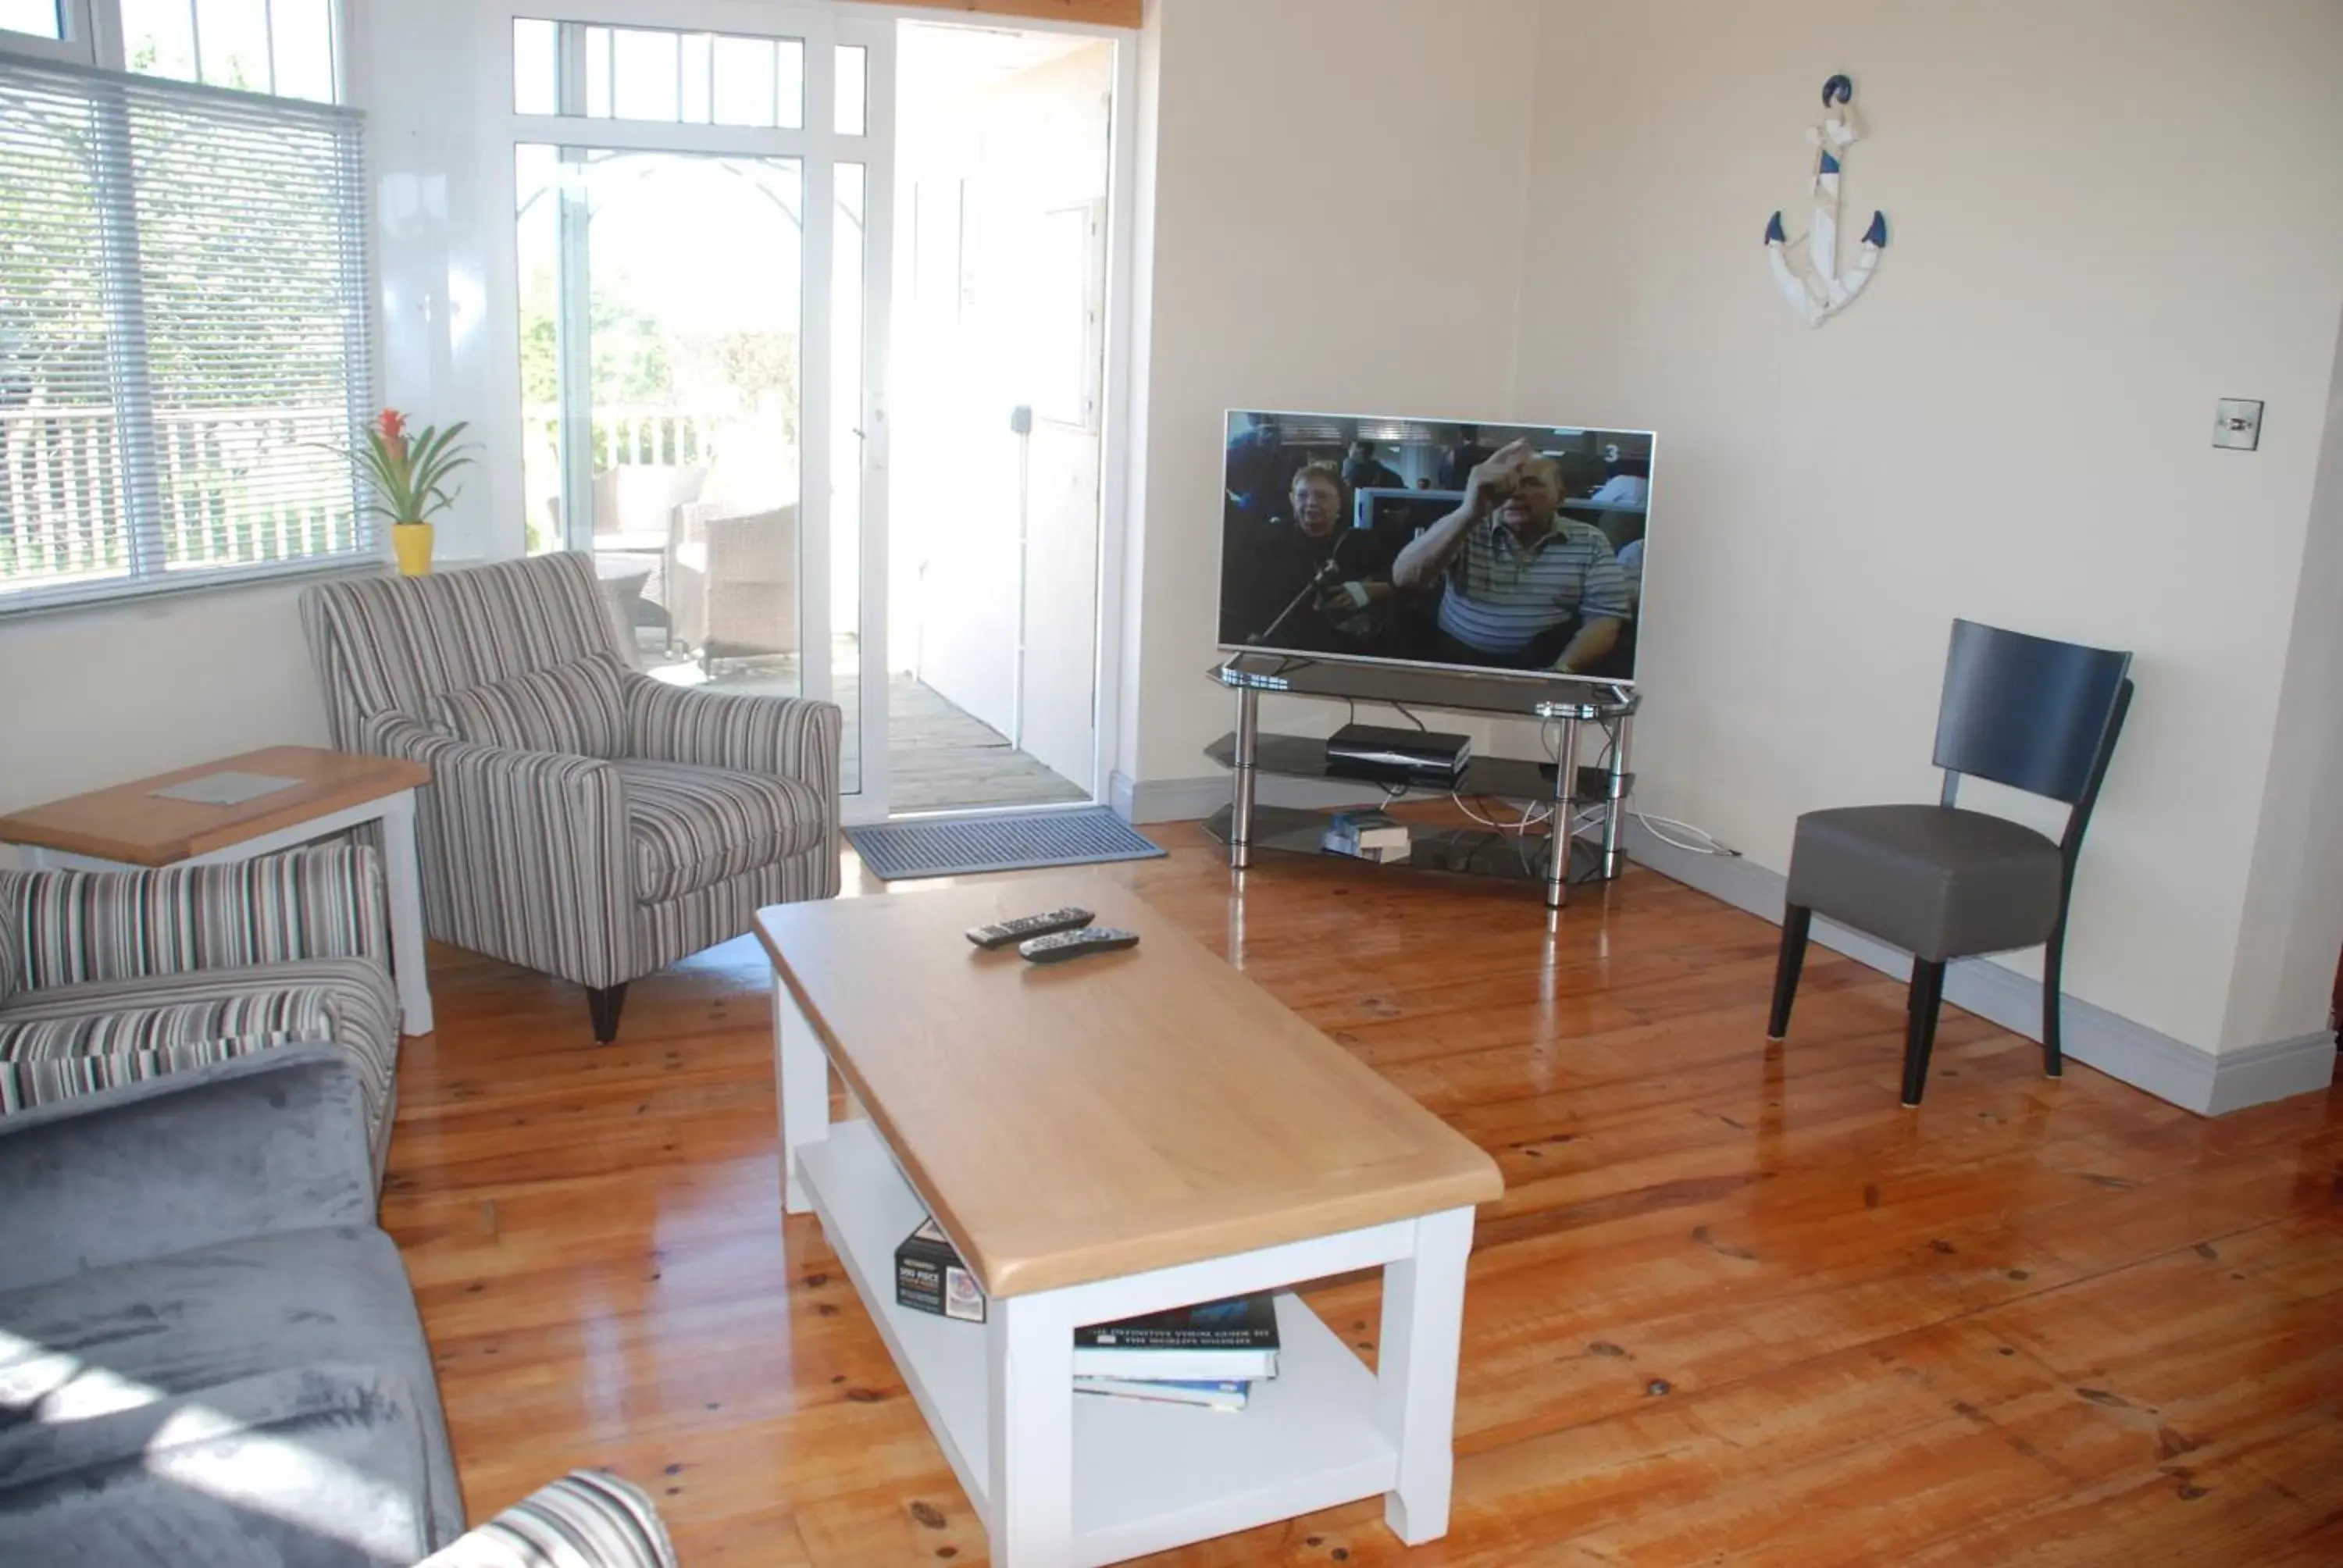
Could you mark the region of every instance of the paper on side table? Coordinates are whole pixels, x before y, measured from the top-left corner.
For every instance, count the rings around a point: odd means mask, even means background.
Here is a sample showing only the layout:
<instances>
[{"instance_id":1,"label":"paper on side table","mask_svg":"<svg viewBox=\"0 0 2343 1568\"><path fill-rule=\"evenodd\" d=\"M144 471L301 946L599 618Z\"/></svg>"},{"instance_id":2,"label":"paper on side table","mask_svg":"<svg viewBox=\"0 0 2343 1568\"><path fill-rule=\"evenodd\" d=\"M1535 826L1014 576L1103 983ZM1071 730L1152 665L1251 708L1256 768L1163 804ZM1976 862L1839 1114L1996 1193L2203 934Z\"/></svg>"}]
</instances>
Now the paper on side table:
<instances>
[{"instance_id":1,"label":"paper on side table","mask_svg":"<svg viewBox=\"0 0 2343 1568\"><path fill-rule=\"evenodd\" d=\"M224 770L153 790L153 796L194 803L218 806L233 806L299 785L299 779L229 770Z\"/></svg>"}]
</instances>

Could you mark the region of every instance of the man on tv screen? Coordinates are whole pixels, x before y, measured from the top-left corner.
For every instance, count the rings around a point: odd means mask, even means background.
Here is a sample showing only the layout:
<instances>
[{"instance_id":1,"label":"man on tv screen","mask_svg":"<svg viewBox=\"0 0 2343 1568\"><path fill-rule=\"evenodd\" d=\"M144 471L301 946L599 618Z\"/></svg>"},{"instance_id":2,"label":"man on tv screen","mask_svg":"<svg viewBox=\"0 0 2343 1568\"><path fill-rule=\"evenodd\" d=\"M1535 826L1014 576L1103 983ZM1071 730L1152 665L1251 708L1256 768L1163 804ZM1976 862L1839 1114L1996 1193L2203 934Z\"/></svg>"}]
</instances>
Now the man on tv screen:
<instances>
[{"instance_id":1,"label":"man on tv screen","mask_svg":"<svg viewBox=\"0 0 2343 1568\"><path fill-rule=\"evenodd\" d=\"M1599 528L1560 515L1563 488L1558 466L1520 439L1473 466L1466 478L1464 501L1398 553L1391 578L1400 590L1441 587L1436 657L1443 662L1580 672L1592 668L1615 647L1634 607L1609 540Z\"/></svg>"}]
</instances>

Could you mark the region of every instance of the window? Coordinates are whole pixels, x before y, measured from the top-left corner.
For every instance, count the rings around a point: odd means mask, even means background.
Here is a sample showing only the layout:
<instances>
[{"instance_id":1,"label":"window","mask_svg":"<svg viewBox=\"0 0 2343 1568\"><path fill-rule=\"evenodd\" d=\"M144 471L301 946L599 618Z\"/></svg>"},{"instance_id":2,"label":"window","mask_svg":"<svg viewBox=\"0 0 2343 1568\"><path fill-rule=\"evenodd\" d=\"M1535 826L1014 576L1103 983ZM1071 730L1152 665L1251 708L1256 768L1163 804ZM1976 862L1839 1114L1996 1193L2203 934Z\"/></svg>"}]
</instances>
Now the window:
<instances>
[{"instance_id":1,"label":"window","mask_svg":"<svg viewBox=\"0 0 2343 1568\"><path fill-rule=\"evenodd\" d=\"M805 45L800 39L591 25L523 18L514 20L515 113L676 125L704 125L756 129L799 129L803 127ZM860 119L859 73L856 118Z\"/></svg>"},{"instance_id":2,"label":"window","mask_svg":"<svg viewBox=\"0 0 2343 1568\"><path fill-rule=\"evenodd\" d=\"M62 41L65 35L58 0L0 0L0 32L11 32L43 39Z\"/></svg>"},{"instance_id":3,"label":"window","mask_svg":"<svg viewBox=\"0 0 2343 1568\"><path fill-rule=\"evenodd\" d=\"M337 99L334 0L113 0L118 5L125 66L133 73L327 103Z\"/></svg>"},{"instance_id":4,"label":"window","mask_svg":"<svg viewBox=\"0 0 2343 1568\"><path fill-rule=\"evenodd\" d=\"M334 108L187 89L173 83L23 60L0 60L0 610L294 569L374 556L377 543L347 460L337 452L360 432L371 396L361 147L357 116Z\"/></svg>"}]
</instances>

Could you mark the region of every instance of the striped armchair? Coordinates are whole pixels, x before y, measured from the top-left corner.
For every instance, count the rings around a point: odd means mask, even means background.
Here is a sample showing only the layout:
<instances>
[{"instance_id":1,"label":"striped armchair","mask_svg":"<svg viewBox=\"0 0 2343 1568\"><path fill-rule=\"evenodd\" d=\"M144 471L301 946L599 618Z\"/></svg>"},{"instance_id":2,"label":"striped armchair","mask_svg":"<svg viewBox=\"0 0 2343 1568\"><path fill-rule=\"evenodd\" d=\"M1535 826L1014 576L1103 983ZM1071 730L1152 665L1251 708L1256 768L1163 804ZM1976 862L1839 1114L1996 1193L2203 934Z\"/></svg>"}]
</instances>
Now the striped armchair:
<instances>
[{"instance_id":1,"label":"striped armchair","mask_svg":"<svg viewBox=\"0 0 2343 1568\"><path fill-rule=\"evenodd\" d=\"M433 576L327 583L303 595L303 618L339 748L425 762L434 778L418 794L417 837L428 929L432 937L585 986L597 1040L614 1040L628 982L748 930L759 906L835 895L839 888L840 709L827 702L706 692L659 683L629 668L588 555L574 552Z\"/></svg>"},{"instance_id":2,"label":"striped armchair","mask_svg":"<svg viewBox=\"0 0 2343 1568\"><path fill-rule=\"evenodd\" d=\"M639 1489L605 1472L579 1471L544 1487L422 1562L417 1568L678 1568L676 1554L651 1502Z\"/></svg>"},{"instance_id":3,"label":"striped armchair","mask_svg":"<svg viewBox=\"0 0 2343 1568\"><path fill-rule=\"evenodd\" d=\"M332 844L231 863L144 870L0 872L0 1114L25 1111L287 1045L331 1042L348 1055L363 1090L374 1169L379 1181L395 1109L399 1011L390 974L382 875L372 849Z\"/></svg>"}]
</instances>

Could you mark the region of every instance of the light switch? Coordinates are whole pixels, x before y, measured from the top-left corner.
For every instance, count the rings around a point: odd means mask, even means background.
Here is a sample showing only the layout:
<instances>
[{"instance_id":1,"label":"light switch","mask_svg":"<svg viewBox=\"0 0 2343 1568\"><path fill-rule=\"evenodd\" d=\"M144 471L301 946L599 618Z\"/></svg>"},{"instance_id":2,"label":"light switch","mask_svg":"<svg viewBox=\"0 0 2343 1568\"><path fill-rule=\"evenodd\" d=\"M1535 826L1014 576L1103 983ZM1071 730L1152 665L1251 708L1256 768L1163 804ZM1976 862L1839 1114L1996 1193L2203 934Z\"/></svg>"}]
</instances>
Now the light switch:
<instances>
[{"instance_id":1,"label":"light switch","mask_svg":"<svg viewBox=\"0 0 2343 1568\"><path fill-rule=\"evenodd\" d=\"M2213 444L2217 447L2247 450L2257 450L2264 405L2261 400L2221 399L2217 402L2217 418Z\"/></svg>"}]
</instances>

